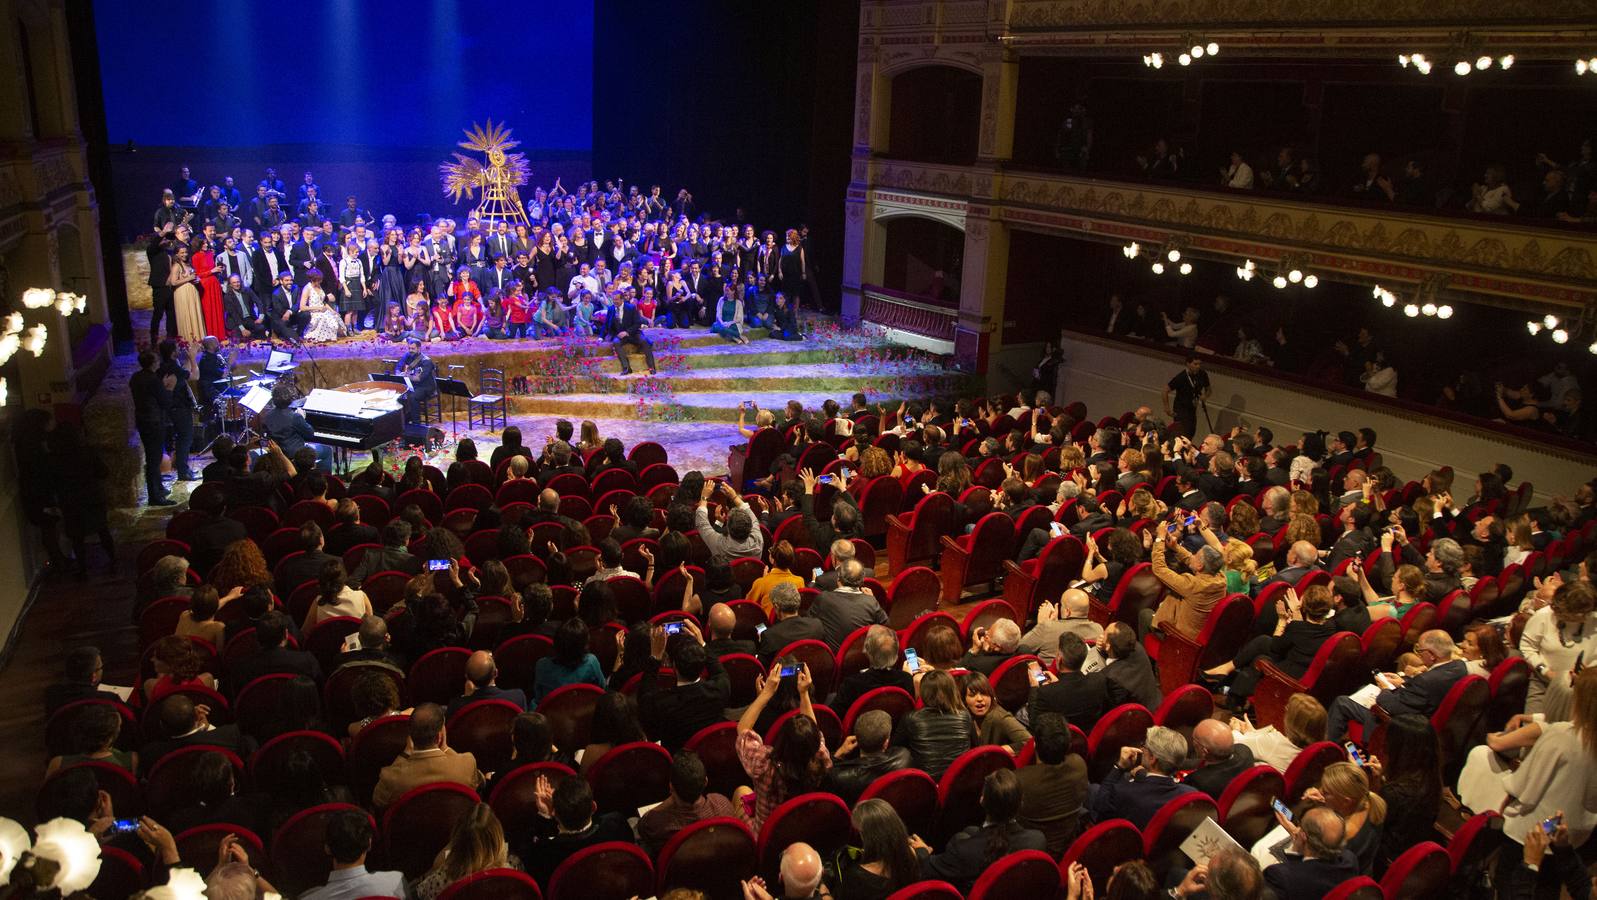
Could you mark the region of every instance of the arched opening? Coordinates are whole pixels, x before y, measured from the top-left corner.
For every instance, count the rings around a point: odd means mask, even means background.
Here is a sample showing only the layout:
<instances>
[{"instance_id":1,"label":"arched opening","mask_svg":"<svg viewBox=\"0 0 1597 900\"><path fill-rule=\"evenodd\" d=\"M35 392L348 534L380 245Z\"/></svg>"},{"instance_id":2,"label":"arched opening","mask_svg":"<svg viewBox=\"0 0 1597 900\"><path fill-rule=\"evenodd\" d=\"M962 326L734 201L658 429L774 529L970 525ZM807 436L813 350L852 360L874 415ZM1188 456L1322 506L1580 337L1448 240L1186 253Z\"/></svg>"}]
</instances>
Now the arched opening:
<instances>
[{"instance_id":1,"label":"arched opening","mask_svg":"<svg viewBox=\"0 0 1597 900\"><path fill-rule=\"evenodd\" d=\"M914 295L930 302L953 307L958 305L965 234L961 230L939 221L913 216L891 218L883 223L885 234L883 280L882 287Z\"/></svg>"},{"instance_id":2,"label":"arched opening","mask_svg":"<svg viewBox=\"0 0 1597 900\"><path fill-rule=\"evenodd\" d=\"M975 73L947 66L933 65L910 70L894 77L891 84L891 110L887 155L898 159L966 165L976 159L981 99L981 77Z\"/></svg>"}]
</instances>

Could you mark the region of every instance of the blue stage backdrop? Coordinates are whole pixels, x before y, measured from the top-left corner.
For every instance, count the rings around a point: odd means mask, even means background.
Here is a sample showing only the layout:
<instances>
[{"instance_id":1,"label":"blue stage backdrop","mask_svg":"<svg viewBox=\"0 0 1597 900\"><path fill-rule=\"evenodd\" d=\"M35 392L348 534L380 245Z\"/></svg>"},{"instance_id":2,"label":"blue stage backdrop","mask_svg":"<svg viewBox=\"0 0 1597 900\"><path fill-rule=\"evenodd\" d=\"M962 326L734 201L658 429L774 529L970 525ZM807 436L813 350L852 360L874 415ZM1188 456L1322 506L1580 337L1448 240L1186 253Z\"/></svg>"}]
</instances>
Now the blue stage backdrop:
<instances>
[{"instance_id":1,"label":"blue stage backdrop","mask_svg":"<svg viewBox=\"0 0 1597 900\"><path fill-rule=\"evenodd\" d=\"M483 0L225 0L207 3L183 1L158 4L96 3L95 15L122 233L143 232L161 193L184 163L203 185L231 174L247 197L269 164L292 189L309 168L336 209L353 192L363 205L411 223L418 212L454 212L439 190L436 165L447 158L467 125L491 118L508 123L532 163L534 184L587 178L592 140L593 6L591 0L538 0L536 4L494 3Z\"/></svg>"}]
</instances>

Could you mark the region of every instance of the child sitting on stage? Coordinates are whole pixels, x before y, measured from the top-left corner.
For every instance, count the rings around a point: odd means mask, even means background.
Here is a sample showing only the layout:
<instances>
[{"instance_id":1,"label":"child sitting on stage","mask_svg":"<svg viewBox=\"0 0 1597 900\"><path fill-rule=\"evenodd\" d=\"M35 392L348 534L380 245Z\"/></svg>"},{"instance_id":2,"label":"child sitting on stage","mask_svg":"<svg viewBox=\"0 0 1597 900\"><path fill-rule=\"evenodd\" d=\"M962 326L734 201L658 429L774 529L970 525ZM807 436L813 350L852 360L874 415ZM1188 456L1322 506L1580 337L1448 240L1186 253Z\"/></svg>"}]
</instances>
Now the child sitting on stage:
<instances>
[{"instance_id":1,"label":"child sitting on stage","mask_svg":"<svg viewBox=\"0 0 1597 900\"><path fill-rule=\"evenodd\" d=\"M484 326L485 310L479 293L467 293L461 295L454 303L452 313L456 328L461 337L476 337L480 335Z\"/></svg>"},{"instance_id":2,"label":"child sitting on stage","mask_svg":"<svg viewBox=\"0 0 1597 900\"><path fill-rule=\"evenodd\" d=\"M560 302L557 290L550 289L542 293L542 299L536 318L536 332L538 337L555 337L565 334L569 325L566 308Z\"/></svg>"},{"instance_id":3,"label":"child sitting on stage","mask_svg":"<svg viewBox=\"0 0 1597 900\"><path fill-rule=\"evenodd\" d=\"M429 341L444 340L453 340L459 336L453 318L448 298L442 296L433 302L432 310L428 322L425 339Z\"/></svg>"},{"instance_id":4,"label":"child sitting on stage","mask_svg":"<svg viewBox=\"0 0 1597 900\"><path fill-rule=\"evenodd\" d=\"M504 300L498 290L491 290L486 299L486 310L483 333L488 339L501 340L507 338L504 306Z\"/></svg>"},{"instance_id":5,"label":"child sitting on stage","mask_svg":"<svg viewBox=\"0 0 1597 900\"><path fill-rule=\"evenodd\" d=\"M402 342L411 329L409 319L402 304L396 301L387 303L386 315L383 321L384 325L381 339L392 342Z\"/></svg>"},{"instance_id":6,"label":"child sitting on stage","mask_svg":"<svg viewBox=\"0 0 1597 900\"><path fill-rule=\"evenodd\" d=\"M568 309L568 315L572 333L579 336L592 336L594 332L594 324L595 306L593 293L585 289L580 291L575 301Z\"/></svg>"},{"instance_id":7,"label":"child sitting on stage","mask_svg":"<svg viewBox=\"0 0 1597 900\"><path fill-rule=\"evenodd\" d=\"M512 338L527 337L531 320L531 301L524 292L522 282L518 279L510 282L510 293L505 302L505 316L508 336Z\"/></svg>"}]
</instances>

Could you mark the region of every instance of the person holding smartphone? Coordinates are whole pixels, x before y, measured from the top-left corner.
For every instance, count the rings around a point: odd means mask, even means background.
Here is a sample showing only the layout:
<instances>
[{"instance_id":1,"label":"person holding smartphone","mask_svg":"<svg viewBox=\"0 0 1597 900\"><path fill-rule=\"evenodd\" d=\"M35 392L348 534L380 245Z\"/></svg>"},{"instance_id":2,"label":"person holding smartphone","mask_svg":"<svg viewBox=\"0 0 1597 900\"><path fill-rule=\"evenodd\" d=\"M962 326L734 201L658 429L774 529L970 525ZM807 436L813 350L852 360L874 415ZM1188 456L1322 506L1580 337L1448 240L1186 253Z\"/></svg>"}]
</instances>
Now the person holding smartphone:
<instances>
[{"instance_id":1,"label":"person holding smartphone","mask_svg":"<svg viewBox=\"0 0 1597 900\"><path fill-rule=\"evenodd\" d=\"M1202 630L1210 612L1226 594L1226 579L1222 572L1223 556L1211 546L1203 546L1195 552L1187 552L1180 544L1180 535L1177 523L1171 522L1162 529L1162 540L1155 540L1151 557L1152 573L1168 589L1168 595L1151 618L1156 628L1173 628L1189 638L1195 638ZM1166 562L1167 552L1176 555L1190 573L1177 573Z\"/></svg>"},{"instance_id":2,"label":"person holding smartphone","mask_svg":"<svg viewBox=\"0 0 1597 900\"><path fill-rule=\"evenodd\" d=\"M771 812L790 797L817 790L832 762L822 737L811 699L813 683L808 666L799 664L787 675L784 668L778 668L758 680L758 694L741 715L737 725L736 754L750 780L748 786L740 787L734 792L733 800L743 821L757 833ZM785 721L771 744L766 744L757 726L762 714L784 683L794 684L798 695L798 714Z\"/></svg>"}]
</instances>

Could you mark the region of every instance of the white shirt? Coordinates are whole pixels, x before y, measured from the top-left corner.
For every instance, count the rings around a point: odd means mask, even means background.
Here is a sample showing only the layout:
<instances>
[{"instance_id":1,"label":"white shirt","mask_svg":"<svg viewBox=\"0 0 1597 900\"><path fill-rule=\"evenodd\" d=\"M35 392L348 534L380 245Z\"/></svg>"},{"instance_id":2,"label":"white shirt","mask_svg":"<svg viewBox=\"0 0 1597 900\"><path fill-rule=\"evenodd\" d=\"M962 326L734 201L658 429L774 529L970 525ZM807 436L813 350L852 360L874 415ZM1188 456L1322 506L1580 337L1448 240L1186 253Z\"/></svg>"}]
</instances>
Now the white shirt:
<instances>
[{"instance_id":1,"label":"white shirt","mask_svg":"<svg viewBox=\"0 0 1597 900\"><path fill-rule=\"evenodd\" d=\"M1239 189L1251 189L1254 185L1254 174L1252 168L1245 161L1229 168L1224 177L1222 183L1224 187Z\"/></svg>"}]
</instances>

